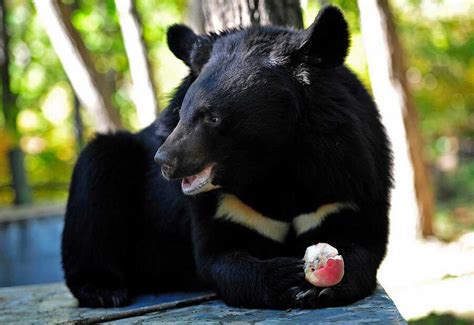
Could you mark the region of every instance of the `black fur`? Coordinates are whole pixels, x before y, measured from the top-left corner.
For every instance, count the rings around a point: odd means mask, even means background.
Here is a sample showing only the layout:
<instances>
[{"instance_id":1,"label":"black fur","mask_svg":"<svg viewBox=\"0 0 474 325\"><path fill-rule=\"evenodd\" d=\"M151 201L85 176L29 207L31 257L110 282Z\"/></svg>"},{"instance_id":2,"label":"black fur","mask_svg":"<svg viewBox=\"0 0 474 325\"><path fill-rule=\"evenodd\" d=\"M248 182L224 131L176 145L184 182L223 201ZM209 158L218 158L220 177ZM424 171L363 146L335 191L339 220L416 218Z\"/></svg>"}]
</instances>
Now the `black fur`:
<instances>
[{"instance_id":1,"label":"black fur","mask_svg":"<svg viewBox=\"0 0 474 325\"><path fill-rule=\"evenodd\" d=\"M375 289L377 269L385 254L388 231L389 194L391 186L391 150L375 105L357 77L342 65L349 43L346 23L338 8L327 7L320 13L312 26L304 31L272 27L256 27L232 30L217 34L198 36L185 26L175 26L167 33L170 49L191 67L191 72L178 89L168 107L151 126L136 134L123 133L97 136L82 153L76 165L71 185L62 244L63 263L67 285L82 306L117 306L127 304L134 295L147 292L201 289L206 286L215 289L227 304L237 306L267 308L311 308L349 304L370 294ZM358 209L343 210L330 216L318 227L297 237L292 231L281 244L241 225L213 217L222 193L230 193L255 210L272 219L290 222L297 215L314 211L323 204L335 202L352 202ZM339 285L322 290L309 285L304 278L301 260L306 247L319 242L326 242L337 248L345 260L345 276ZM222 188L185 198L177 180L168 181L161 175L160 166L153 162L153 155L161 146L157 160L169 162L168 178L179 178L195 174L209 162L217 163L213 182ZM306 293L303 298L296 298L302 292Z\"/></svg>"}]
</instances>

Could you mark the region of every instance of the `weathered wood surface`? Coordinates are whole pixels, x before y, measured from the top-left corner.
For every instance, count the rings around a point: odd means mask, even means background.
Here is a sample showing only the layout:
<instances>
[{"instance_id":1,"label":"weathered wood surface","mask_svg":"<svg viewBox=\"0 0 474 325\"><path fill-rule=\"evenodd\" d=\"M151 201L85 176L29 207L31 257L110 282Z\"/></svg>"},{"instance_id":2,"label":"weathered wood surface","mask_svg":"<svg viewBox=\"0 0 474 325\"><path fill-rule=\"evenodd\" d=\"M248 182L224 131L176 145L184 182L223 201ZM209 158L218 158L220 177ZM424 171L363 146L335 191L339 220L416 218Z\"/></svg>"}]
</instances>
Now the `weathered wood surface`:
<instances>
[{"instance_id":1,"label":"weathered wood surface","mask_svg":"<svg viewBox=\"0 0 474 325\"><path fill-rule=\"evenodd\" d=\"M36 323L40 324L51 323L79 322L83 323L98 322L104 320L118 318L113 315L129 315L136 311L136 314L140 314L141 308L148 306L160 304L164 304L165 309L170 307L170 302L188 301L194 298L201 298L201 300L209 300L209 293L174 293L158 295L148 295L137 298L132 305L121 308L94 309L88 308L77 308L77 302L62 282L56 284L24 286L0 288L0 324Z\"/></svg>"},{"instance_id":2,"label":"weathered wood surface","mask_svg":"<svg viewBox=\"0 0 474 325\"><path fill-rule=\"evenodd\" d=\"M213 301L189 307L168 310L163 312L149 314L131 319L124 319L112 322L116 324L141 323L150 323L173 322L178 321L181 323L213 323L218 324L232 322L240 322L253 324L274 323L279 323L286 322L294 324L307 324L311 323L324 324L354 324L365 323L372 324L376 323L387 324L407 324L391 300L380 286L375 294L350 306L335 308L329 308L317 310L307 310L295 309L286 311L246 309L228 307L220 301Z\"/></svg>"},{"instance_id":3,"label":"weathered wood surface","mask_svg":"<svg viewBox=\"0 0 474 325\"><path fill-rule=\"evenodd\" d=\"M211 301L212 297L207 293L184 293L166 294L158 296L144 296L139 298L130 306L122 308L100 309L77 308L77 303L63 284L42 285L0 288L0 323L53 323L78 322L82 323L101 322L115 319L114 323L123 324L149 322L208 323L236 322L251 323L277 323L281 322L302 323L342 323L346 324L367 323L400 324L406 323L389 297L381 287L371 296L350 306L317 310L301 310L297 309L286 311L245 309L228 307L219 300ZM149 312L154 309L159 311Z\"/></svg>"}]
</instances>

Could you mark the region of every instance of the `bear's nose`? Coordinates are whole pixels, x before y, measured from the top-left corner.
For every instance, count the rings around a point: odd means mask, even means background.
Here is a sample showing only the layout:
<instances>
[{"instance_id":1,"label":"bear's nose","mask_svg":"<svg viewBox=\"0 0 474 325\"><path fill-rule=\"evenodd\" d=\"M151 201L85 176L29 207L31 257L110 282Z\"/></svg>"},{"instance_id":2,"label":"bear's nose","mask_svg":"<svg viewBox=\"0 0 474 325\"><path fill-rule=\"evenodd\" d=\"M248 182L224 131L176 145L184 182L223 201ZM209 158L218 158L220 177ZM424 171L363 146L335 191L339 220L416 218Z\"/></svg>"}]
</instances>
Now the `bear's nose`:
<instances>
[{"instance_id":1,"label":"bear's nose","mask_svg":"<svg viewBox=\"0 0 474 325\"><path fill-rule=\"evenodd\" d=\"M171 165L171 160L168 153L160 148L159 148L156 153L154 157L154 161L159 164L162 165Z\"/></svg>"},{"instance_id":2,"label":"bear's nose","mask_svg":"<svg viewBox=\"0 0 474 325\"><path fill-rule=\"evenodd\" d=\"M173 173L174 169L173 167L169 165L164 164L162 165L161 166L162 173L166 178L170 178L170 177Z\"/></svg>"},{"instance_id":3,"label":"bear's nose","mask_svg":"<svg viewBox=\"0 0 474 325\"><path fill-rule=\"evenodd\" d=\"M156 153L154 157L154 161L158 163L161 167L163 173L168 176L172 174L172 173L175 168L175 160L171 158L169 154L165 151L160 148Z\"/></svg>"}]
</instances>

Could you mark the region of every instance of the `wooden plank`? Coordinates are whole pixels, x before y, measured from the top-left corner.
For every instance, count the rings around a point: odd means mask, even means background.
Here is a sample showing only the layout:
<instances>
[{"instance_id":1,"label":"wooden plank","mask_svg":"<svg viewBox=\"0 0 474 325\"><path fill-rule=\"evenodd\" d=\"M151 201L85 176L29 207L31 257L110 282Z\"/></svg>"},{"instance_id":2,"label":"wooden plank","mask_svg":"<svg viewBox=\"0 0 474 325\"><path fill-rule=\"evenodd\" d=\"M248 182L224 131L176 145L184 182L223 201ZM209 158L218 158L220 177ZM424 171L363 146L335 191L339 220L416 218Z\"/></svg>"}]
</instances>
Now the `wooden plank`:
<instances>
[{"instance_id":1,"label":"wooden plank","mask_svg":"<svg viewBox=\"0 0 474 325\"><path fill-rule=\"evenodd\" d=\"M338 323L351 324L364 323L407 324L392 301L381 287L371 296L350 306L313 310L303 310L297 309L286 311L246 309L229 307L221 301L210 301L213 296L208 293L182 293L142 296L135 300L133 305L122 308L100 309L77 308L77 303L63 283L59 284L13 287L0 289L0 323L53 323L76 322L84 323L112 321L117 324L135 322L170 322L189 323L193 322L219 323L223 322L266 323L286 322L303 323Z\"/></svg>"},{"instance_id":2,"label":"wooden plank","mask_svg":"<svg viewBox=\"0 0 474 325\"><path fill-rule=\"evenodd\" d=\"M132 305L120 308L77 308L77 302L63 283L56 284L10 287L0 289L0 324L35 323L93 323L135 316L158 310L165 310L195 304L213 299L214 295L208 292L202 293L171 293L159 295L148 295L139 297L133 301Z\"/></svg>"},{"instance_id":3,"label":"wooden plank","mask_svg":"<svg viewBox=\"0 0 474 325\"><path fill-rule=\"evenodd\" d=\"M306 310L296 309L284 311L235 308L227 306L222 301L213 301L194 306L169 310L162 312L153 313L131 319L123 319L111 323L115 324L138 323L162 323L177 322L181 324L194 323L219 324L223 323L236 322L249 324L266 323L279 323L286 322L294 324L309 324L313 323L322 324L359 324L368 323L372 324L376 323L387 324L406 324L406 322L400 314L394 304L380 285L377 290L373 295L362 300L350 306L312 310Z\"/></svg>"},{"instance_id":4,"label":"wooden plank","mask_svg":"<svg viewBox=\"0 0 474 325\"><path fill-rule=\"evenodd\" d=\"M55 203L26 205L11 207L0 208L0 223L20 221L39 218L64 215L66 203L62 202L53 202Z\"/></svg>"}]
</instances>

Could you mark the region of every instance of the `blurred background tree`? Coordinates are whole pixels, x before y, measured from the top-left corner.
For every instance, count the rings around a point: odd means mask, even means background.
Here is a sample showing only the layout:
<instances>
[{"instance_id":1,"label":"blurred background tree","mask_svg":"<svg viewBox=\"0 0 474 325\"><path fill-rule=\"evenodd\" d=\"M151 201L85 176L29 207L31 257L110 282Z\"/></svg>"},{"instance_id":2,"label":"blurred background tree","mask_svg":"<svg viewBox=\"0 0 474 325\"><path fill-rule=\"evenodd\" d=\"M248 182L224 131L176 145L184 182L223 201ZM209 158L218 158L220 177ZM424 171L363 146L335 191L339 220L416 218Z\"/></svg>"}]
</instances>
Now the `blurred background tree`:
<instances>
[{"instance_id":1,"label":"blurred background tree","mask_svg":"<svg viewBox=\"0 0 474 325\"><path fill-rule=\"evenodd\" d=\"M22 150L19 146L20 134L16 122L18 116L19 110L16 104L16 96L11 92L10 72L9 68L10 64L10 57L8 51L10 43L10 38L9 31L7 27L7 13L3 1L0 4L0 59L2 90L2 107L5 108L1 111L4 123L4 131L5 144L4 148L10 170L12 188L15 193L14 202L17 204L31 203L31 193L27 178L24 162L24 155Z\"/></svg>"},{"instance_id":2,"label":"blurred background tree","mask_svg":"<svg viewBox=\"0 0 474 325\"><path fill-rule=\"evenodd\" d=\"M429 166L433 176L437 211L434 219L435 233L447 239L452 238L465 228L474 227L474 67L472 55L474 51L474 5L469 1L456 1L455 7L449 0L393 0L391 4L398 35L405 49L406 77L419 116L421 133L427 150ZM90 140L96 129L97 116L86 111L84 101L74 94L70 76L65 73L60 58L54 49L34 4L27 0L1 0L6 10L5 21L10 41L8 48L9 59L10 87L18 114L13 123L18 135L16 140L11 136L9 123L5 118L6 106L2 103L0 118L0 204L9 205L15 201L8 155L16 142L25 154L25 168L34 202L48 202L66 199L69 178L83 138ZM157 102L147 107L165 107L168 96L188 69L168 51L165 38L167 26L180 21L196 24L196 6L206 9L203 0L150 0L124 1L133 4L135 8L119 10L115 5L121 0L65 0L57 3L68 11L70 25L80 38L90 59L90 67L110 90L110 105L120 118L123 127L134 131L146 124L150 117L141 119L134 91L135 84L149 84ZM344 10L353 34L348 63L370 89L370 81L360 26L357 2L348 0L324 1L301 1L304 27L311 23L322 4L331 2ZM132 21L140 23L134 35L146 52L141 64L149 66L149 75L138 79L131 72L128 56L127 40L122 29L124 20L121 13L132 14ZM150 116L152 109L142 116Z\"/></svg>"}]
</instances>

